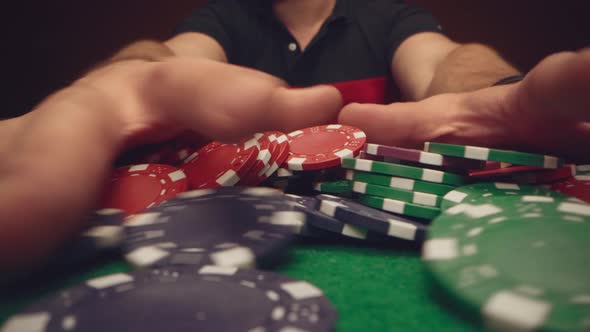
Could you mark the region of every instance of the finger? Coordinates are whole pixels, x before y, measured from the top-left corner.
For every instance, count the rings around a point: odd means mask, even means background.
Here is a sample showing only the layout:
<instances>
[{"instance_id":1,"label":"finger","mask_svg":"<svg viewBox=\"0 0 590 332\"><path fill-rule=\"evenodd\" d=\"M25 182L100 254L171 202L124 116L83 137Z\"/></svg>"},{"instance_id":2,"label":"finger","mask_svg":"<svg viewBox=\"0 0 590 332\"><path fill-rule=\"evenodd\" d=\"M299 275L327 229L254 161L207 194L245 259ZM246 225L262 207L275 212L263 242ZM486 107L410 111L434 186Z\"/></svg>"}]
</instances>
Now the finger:
<instances>
[{"instance_id":1,"label":"finger","mask_svg":"<svg viewBox=\"0 0 590 332\"><path fill-rule=\"evenodd\" d=\"M335 117L341 106L341 96L335 88L322 86L313 88L289 90L286 83L277 78L258 71L212 61L196 61L188 59L175 59L162 63L153 75L153 93L151 105L168 111L167 117L174 118L176 122L205 136L220 140L237 140L256 131L271 129L288 129L320 123Z\"/></svg>"},{"instance_id":2,"label":"finger","mask_svg":"<svg viewBox=\"0 0 590 332\"><path fill-rule=\"evenodd\" d=\"M388 105L364 104L349 104L342 109L339 116L339 123L357 127L365 132L369 141L380 144L408 147L420 147L426 141L445 136L452 131L452 127L445 125L450 122L444 120L454 111L445 112L440 107L445 107L445 103L439 106L440 112L433 112L429 104L423 101L414 103L396 103Z\"/></svg>"},{"instance_id":3,"label":"finger","mask_svg":"<svg viewBox=\"0 0 590 332\"><path fill-rule=\"evenodd\" d=\"M590 50L586 49L579 52L563 52L547 57L531 71L521 85L522 102L526 109L530 110L532 116L539 116L559 122L570 121L590 121L590 101L587 90L590 85Z\"/></svg>"}]
</instances>

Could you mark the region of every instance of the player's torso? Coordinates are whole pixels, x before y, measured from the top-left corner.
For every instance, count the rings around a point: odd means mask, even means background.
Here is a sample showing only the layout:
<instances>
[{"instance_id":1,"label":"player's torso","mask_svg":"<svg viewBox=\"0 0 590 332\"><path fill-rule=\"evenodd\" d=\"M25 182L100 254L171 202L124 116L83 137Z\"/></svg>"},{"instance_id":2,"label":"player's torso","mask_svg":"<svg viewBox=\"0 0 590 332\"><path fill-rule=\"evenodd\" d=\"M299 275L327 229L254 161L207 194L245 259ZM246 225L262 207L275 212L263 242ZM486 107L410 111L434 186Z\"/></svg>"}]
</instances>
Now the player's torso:
<instances>
[{"instance_id":1,"label":"player's torso","mask_svg":"<svg viewBox=\"0 0 590 332\"><path fill-rule=\"evenodd\" d=\"M391 24L383 13L377 16L378 7L368 6L359 1L346 0L338 2L332 15L328 18L302 53L296 40L284 25L273 16L270 7L255 7L244 8L246 15L242 16L244 29L232 31L234 47L228 55L229 61L235 64L260 70L283 79L296 88L320 84L332 84L342 92L345 102L359 102L382 103L392 100L392 90L389 53L388 33L391 29Z\"/></svg>"}]
</instances>

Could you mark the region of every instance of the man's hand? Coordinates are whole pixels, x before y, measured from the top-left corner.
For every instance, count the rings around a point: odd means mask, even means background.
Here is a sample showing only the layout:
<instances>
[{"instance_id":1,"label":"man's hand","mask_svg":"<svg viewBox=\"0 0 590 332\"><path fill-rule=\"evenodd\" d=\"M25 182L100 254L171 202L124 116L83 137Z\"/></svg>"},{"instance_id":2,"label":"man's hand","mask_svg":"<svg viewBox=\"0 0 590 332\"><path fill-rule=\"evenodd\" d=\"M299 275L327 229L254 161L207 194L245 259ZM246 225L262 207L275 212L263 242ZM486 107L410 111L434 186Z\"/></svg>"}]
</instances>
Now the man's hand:
<instances>
[{"instance_id":1,"label":"man's hand","mask_svg":"<svg viewBox=\"0 0 590 332\"><path fill-rule=\"evenodd\" d=\"M257 131L276 129L288 131L311 125L333 121L341 107L341 96L335 88L326 86L305 89L289 90L283 81L260 72L209 60L171 58L161 62L148 62L137 60L119 62L92 72L69 87L49 97L32 112L22 117L0 122L0 229L0 266L3 273L27 268L39 263L52 254L68 238L80 230L83 215L96 206L104 186L111 172L113 160L127 147L143 143L162 141L188 129L211 139L235 141Z\"/></svg>"},{"instance_id":2,"label":"man's hand","mask_svg":"<svg viewBox=\"0 0 590 332\"><path fill-rule=\"evenodd\" d=\"M560 53L547 58L536 66L521 83L488 88L469 93L443 94L428 98L418 102L394 103L389 105L349 104L341 111L339 119L341 123L359 127L367 133L369 141L391 145L420 148L425 141L431 141L516 149L526 151L548 153L569 158L574 161L590 161L590 155L584 147L590 145L590 98L587 91L590 86L590 49L574 53Z\"/></svg>"}]
</instances>

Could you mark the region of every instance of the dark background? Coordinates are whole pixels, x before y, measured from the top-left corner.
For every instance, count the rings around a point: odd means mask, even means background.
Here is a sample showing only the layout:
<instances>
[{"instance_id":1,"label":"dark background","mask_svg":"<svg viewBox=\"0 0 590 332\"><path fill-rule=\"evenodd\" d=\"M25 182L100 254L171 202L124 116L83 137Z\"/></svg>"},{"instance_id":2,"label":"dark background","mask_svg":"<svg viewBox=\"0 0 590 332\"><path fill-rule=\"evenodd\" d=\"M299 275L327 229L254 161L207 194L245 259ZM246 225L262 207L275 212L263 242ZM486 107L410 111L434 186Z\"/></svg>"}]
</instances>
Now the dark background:
<instances>
[{"instance_id":1,"label":"dark background","mask_svg":"<svg viewBox=\"0 0 590 332\"><path fill-rule=\"evenodd\" d=\"M1 118L25 113L51 92L66 85L93 64L105 58L127 43L141 38L164 39L169 37L176 24L206 0L186 0L164 1L159 0L85 1L62 0L53 2L23 1L19 10L3 10L2 24L6 25L3 51L4 81L3 105L0 111ZM564 50L574 50L590 45L590 28L588 24L590 1L550 1L512 0L482 1L471 0L413 0L417 3L431 10L440 21L450 37L461 42L477 41L489 44L496 48L510 61L526 72L545 55Z\"/></svg>"}]
</instances>

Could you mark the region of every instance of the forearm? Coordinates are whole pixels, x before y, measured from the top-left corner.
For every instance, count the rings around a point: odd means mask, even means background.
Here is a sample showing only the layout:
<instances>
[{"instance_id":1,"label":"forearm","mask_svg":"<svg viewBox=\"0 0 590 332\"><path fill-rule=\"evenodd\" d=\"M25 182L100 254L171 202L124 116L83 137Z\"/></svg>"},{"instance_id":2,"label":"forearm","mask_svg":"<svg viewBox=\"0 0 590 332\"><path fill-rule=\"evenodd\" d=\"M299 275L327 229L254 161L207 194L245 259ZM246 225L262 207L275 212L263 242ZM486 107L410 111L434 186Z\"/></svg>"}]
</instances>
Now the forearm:
<instances>
[{"instance_id":1,"label":"forearm","mask_svg":"<svg viewBox=\"0 0 590 332\"><path fill-rule=\"evenodd\" d=\"M491 48L480 44L465 44L458 47L452 51L436 66L433 78L427 90L427 96L431 96L443 93L463 92L472 91L491 86L499 80L506 77L519 74L518 70L506 61L495 51Z\"/></svg>"},{"instance_id":2,"label":"forearm","mask_svg":"<svg viewBox=\"0 0 590 332\"><path fill-rule=\"evenodd\" d=\"M88 210L94 208L110 170L112 161L122 142L122 124L111 110L117 109L109 99L97 91L83 87L70 87L50 97L34 111L20 118L1 123L0 131L9 130L9 142L0 148L3 160L0 171L0 209L1 213L0 256L3 271L23 270L39 262L43 257L56 250L58 246L82 227L81 218ZM70 190L61 190L66 185Z\"/></svg>"}]
</instances>

